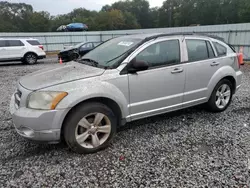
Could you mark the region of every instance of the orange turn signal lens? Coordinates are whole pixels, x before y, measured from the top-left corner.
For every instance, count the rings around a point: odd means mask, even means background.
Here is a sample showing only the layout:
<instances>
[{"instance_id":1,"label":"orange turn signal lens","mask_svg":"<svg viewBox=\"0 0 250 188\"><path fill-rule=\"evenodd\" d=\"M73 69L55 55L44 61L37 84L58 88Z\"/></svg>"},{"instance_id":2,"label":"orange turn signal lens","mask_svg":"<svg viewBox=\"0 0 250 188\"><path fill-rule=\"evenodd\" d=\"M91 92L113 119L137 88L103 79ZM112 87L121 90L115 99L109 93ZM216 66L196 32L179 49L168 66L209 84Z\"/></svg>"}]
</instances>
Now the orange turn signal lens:
<instances>
[{"instance_id":1,"label":"orange turn signal lens","mask_svg":"<svg viewBox=\"0 0 250 188\"><path fill-rule=\"evenodd\" d=\"M61 100L67 96L69 94L65 92L61 92L63 93L59 93L53 100L51 104L51 105L50 109L53 110L54 110Z\"/></svg>"}]
</instances>

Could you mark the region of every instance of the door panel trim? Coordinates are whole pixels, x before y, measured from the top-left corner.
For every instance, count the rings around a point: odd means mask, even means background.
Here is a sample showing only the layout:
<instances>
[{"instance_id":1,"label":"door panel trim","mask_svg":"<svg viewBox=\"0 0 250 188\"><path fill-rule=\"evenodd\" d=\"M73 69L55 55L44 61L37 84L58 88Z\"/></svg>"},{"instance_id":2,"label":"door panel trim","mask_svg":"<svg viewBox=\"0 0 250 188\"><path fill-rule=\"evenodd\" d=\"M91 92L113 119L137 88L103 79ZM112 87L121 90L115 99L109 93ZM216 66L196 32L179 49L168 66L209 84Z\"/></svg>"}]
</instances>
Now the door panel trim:
<instances>
[{"instance_id":1,"label":"door panel trim","mask_svg":"<svg viewBox=\"0 0 250 188\"><path fill-rule=\"evenodd\" d=\"M201 98L194 100L183 103L181 103L174 105L165 107L152 110L147 111L134 114L132 114L126 117L127 120L132 120L132 121L140 119L147 117L149 117L162 114L169 112L178 110L187 108L189 106L193 106L195 104L201 104L205 102L207 98L205 97L203 98Z\"/></svg>"},{"instance_id":2,"label":"door panel trim","mask_svg":"<svg viewBox=\"0 0 250 188\"><path fill-rule=\"evenodd\" d=\"M132 118L133 120L143 118L146 116L151 116L164 113L165 110L167 112L169 111L166 109L169 109L177 107L177 108L180 107L181 109L182 103L178 103L180 104L177 104L170 106L160 108L151 110L138 113L134 114L132 114L126 118ZM171 109L174 110L176 109ZM163 111L163 112L159 112L162 111Z\"/></svg>"},{"instance_id":3,"label":"door panel trim","mask_svg":"<svg viewBox=\"0 0 250 188\"><path fill-rule=\"evenodd\" d=\"M208 88L203 88L201 89L194 90L187 92L186 93L185 91L184 96L187 95L188 95L200 92L208 90Z\"/></svg>"},{"instance_id":4,"label":"door panel trim","mask_svg":"<svg viewBox=\"0 0 250 188\"><path fill-rule=\"evenodd\" d=\"M183 93L179 94L178 94L165 97L158 98L144 101L139 102L135 103L132 103L127 106L132 107L133 107L145 104L157 102L167 100L172 98L183 97Z\"/></svg>"}]
</instances>

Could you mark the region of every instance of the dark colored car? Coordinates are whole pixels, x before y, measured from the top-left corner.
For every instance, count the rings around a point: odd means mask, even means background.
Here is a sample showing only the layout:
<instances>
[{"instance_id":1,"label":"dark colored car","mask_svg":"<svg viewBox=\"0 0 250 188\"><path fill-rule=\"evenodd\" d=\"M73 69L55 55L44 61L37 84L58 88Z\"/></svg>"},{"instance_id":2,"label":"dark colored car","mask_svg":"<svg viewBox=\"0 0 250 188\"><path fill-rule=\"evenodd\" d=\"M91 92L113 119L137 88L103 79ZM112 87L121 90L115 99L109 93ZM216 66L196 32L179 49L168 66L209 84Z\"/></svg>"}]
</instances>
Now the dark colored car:
<instances>
[{"instance_id":1,"label":"dark colored car","mask_svg":"<svg viewBox=\"0 0 250 188\"><path fill-rule=\"evenodd\" d=\"M78 44L68 49L63 50L59 52L58 57L59 60L61 58L63 62L67 62L70 61L75 60L83 56L97 46L103 42L99 41L97 42L86 42Z\"/></svg>"}]
</instances>

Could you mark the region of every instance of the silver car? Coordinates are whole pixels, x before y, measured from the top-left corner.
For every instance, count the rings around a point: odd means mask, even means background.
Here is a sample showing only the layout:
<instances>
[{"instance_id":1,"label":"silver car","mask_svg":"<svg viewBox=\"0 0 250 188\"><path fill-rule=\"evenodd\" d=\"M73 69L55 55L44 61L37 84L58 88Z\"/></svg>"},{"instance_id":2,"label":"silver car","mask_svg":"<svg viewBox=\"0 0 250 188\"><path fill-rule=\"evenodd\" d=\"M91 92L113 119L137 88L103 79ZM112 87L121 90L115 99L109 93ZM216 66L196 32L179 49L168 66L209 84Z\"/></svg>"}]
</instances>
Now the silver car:
<instances>
[{"instance_id":1,"label":"silver car","mask_svg":"<svg viewBox=\"0 0 250 188\"><path fill-rule=\"evenodd\" d=\"M53 69L49 68L22 77L18 83L17 88L11 99L10 110L16 130L23 137L34 140L57 143L63 139L73 151L80 153L91 153L96 152L107 147L116 133L117 128L128 122L205 103L208 109L213 112L220 112L226 110L230 104L232 97L241 85L242 74L239 63L237 53L228 45L222 41L212 37L192 34L144 34L140 35L131 35L115 38L105 42L84 56L81 61L55 65Z\"/></svg>"}]
</instances>

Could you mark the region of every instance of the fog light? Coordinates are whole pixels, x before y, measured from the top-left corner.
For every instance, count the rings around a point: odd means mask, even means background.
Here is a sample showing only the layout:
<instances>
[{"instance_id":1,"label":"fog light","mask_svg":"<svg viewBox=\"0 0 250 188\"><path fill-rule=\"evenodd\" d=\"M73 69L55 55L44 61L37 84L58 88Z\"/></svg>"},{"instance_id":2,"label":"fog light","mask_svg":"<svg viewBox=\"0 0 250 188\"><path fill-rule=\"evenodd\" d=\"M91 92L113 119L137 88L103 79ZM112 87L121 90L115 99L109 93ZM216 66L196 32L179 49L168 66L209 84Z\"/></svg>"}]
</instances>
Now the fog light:
<instances>
[{"instance_id":1,"label":"fog light","mask_svg":"<svg viewBox=\"0 0 250 188\"><path fill-rule=\"evenodd\" d=\"M34 131L31 129L27 127L20 127L19 130L21 133L28 137L33 137L34 135Z\"/></svg>"}]
</instances>

